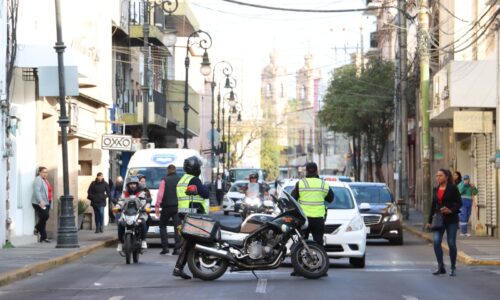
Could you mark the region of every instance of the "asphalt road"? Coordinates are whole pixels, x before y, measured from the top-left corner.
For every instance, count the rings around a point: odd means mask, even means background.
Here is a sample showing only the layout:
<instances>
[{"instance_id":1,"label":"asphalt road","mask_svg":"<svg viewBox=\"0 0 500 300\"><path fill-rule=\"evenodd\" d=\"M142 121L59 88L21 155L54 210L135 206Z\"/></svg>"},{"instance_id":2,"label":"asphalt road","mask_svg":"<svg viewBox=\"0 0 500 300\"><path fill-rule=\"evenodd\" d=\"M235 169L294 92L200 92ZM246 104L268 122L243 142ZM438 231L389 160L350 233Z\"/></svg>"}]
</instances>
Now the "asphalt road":
<instances>
[{"instance_id":1,"label":"asphalt road","mask_svg":"<svg viewBox=\"0 0 500 300\"><path fill-rule=\"evenodd\" d=\"M301 299L474 299L499 299L500 267L486 267L458 265L458 276L454 278L447 276L432 276L431 271L435 266L433 251L429 244L406 232L405 246L390 246L384 241L369 242L367 253L367 266L363 269L353 269L346 259L332 260L328 277L317 280L309 280L299 277L290 277L291 268L289 264L276 270L257 272L259 281L250 273L227 273L217 281L205 282L195 279L187 281L170 276L177 256L160 256L158 247L148 249L138 265L126 265L124 259L116 253L114 248L104 249L78 261L0 288L0 299L14 300L19 299L107 299L111 300L132 299ZM221 217L226 224L236 223L240 219L231 216Z\"/></svg>"}]
</instances>

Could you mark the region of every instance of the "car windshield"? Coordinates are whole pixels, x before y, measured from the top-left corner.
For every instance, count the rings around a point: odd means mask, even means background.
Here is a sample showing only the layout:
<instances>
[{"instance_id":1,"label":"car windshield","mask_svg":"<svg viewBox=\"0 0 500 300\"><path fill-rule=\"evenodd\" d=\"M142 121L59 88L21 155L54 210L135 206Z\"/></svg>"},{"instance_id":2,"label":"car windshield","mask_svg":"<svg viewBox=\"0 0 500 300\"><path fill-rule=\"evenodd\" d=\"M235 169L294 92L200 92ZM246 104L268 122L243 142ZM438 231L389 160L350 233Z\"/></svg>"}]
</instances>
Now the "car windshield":
<instances>
[{"instance_id":1,"label":"car windshield","mask_svg":"<svg viewBox=\"0 0 500 300\"><path fill-rule=\"evenodd\" d=\"M332 190L334 194L334 199L333 203L327 203L327 208L330 209L351 209L355 208L353 200L350 193L348 189L343 187L331 187Z\"/></svg>"},{"instance_id":2,"label":"car windshield","mask_svg":"<svg viewBox=\"0 0 500 300\"><path fill-rule=\"evenodd\" d=\"M231 187L229 191L230 192L240 192L240 188L241 189L247 185L247 183L243 182L239 183L234 183Z\"/></svg>"},{"instance_id":3,"label":"car windshield","mask_svg":"<svg viewBox=\"0 0 500 300\"><path fill-rule=\"evenodd\" d=\"M149 189L158 189L162 178L166 177L166 167L141 167L139 168L132 168L128 169L128 172L125 179L135 176L139 177L142 176L146 176L146 187ZM182 176L185 172L181 169L177 169L177 175Z\"/></svg>"},{"instance_id":4,"label":"car windshield","mask_svg":"<svg viewBox=\"0 0 500 300\"><path fill-rule=\"evenodd\" d=\"M359 204L363 203L376 204L382 204L392 202L392 196L389 190L386 186L374 186L366 185L368 186L354 185L350 186L354 194L357 203Z\"/></svg>"}]
</instances>

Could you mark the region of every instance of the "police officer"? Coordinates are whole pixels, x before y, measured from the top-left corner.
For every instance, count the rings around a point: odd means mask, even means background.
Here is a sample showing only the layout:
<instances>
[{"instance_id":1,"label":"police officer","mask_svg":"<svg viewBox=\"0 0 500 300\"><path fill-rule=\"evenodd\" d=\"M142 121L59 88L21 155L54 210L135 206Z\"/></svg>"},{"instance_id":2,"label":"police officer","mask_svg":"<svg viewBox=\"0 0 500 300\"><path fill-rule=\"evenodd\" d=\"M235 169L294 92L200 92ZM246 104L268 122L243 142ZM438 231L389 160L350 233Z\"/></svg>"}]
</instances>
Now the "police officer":
<instances>
[{"instance_id":1,"label":"police officer","mask_svg":"<svg viewBox=\"0 0 500 300\"><path fill-rule=\"evenodd\" d=\"M209 198L209 191L202 183L198 177L201 173L201 168L202 162L197 156L193 156L185 159L183 167L185 174L182 176L177 185L177 191L178 205L179 209L184 208L189 208L191 200L189 196L186 194L186 190L189 185L196 185L198 194L199 195L193 196L192 202L201 204L205 213L208 213L208 207L206 207L205 199ZM187 262L187 257L189 252L195 244L184 240L183 243L180 255L179 255L173 272L173 276L185 279L191 279L191 277L184 272L183 269Z\"/></svg>"},{"instance_id":2,"label":"police officer","mask_svg":"<svg viewBox=\"0 0 500 300\"><path fill-rule=\"evenodd\" d=\"M307 218L309 225L305 233L305 238L309 238L309 233L312 233L314 241L323 246L324 227L326 210L325 201L331 203L334 199L333 193L328 184L318 176L318 168L315 162L306 163L306 177L298 181L294 189L291 194L295 199L297 199Z\"/></svg>"},{"instance_id":3,"label":"police officer","mask_svg":"<svg viewBox=\"0 0 500 300\"><path fill-rule=\"evenodd\" d=\"M176 167L172 164L167 167L167 177L161 180L155 205L155 217L160 219L159 225L160 231L161 242L163 250L159 253L162 255L169 253L168 246L167 230L166 229L168 221L172 219L174 227L175 244L173 254L178 256L180 249L180 237L178 229L180 222L178 210L177 185L181 177L176 172ZM160 206L161 208L161 216L160 213Z\"/></svg>"}]
</instances>

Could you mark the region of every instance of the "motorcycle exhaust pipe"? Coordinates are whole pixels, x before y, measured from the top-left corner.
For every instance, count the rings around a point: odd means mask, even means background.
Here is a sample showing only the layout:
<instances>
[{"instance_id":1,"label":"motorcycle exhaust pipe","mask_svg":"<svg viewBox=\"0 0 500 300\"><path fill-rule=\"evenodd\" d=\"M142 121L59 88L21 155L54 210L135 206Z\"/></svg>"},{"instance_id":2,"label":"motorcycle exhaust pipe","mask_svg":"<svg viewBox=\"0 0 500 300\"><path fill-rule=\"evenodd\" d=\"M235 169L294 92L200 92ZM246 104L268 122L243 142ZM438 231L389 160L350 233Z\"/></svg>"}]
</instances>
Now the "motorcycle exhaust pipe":
<instances>
[{"instance_id":1,"label":"motorcycle exhaust pipe","mask_svg":"<svg viewBox=\"0 0 500 300\"><path fill-rule=\"evenodd\" d=\"M209 247L207 247L202 245L196 244L195 247L196 250L212 255L232 261L236 262L234 257L230 255L228 251L224 250L216 249Z\"/></svg>"}]
</instances>

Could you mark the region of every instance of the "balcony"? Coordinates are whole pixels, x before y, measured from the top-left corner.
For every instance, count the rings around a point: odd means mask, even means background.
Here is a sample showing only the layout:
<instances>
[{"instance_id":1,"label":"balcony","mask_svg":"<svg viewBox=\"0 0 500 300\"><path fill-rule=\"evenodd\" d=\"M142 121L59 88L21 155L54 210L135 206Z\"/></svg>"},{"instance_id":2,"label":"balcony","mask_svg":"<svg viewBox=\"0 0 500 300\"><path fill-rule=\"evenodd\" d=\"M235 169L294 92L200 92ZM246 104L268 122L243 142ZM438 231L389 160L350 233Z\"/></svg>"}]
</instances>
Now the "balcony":
<instances>
[{"instance_id":1,"label":"balcony","mask_svg":"<svg viewBox=\"0 0 500 300\"><path fill-rule=\"evenodd\" d=\"M122 110L123 108L123 120L127 126L141 125L143 122L143 111L142 92L137 90L129 90L124 95L120 102L123 103ZM167 113L167 99L165 95L157 91L153 91L153 99L148 104L149 111L148 120L149 124L156 125L162 127L166 127L168 122L175 122L173 117Z\"/></svg>"},{"instance_id":2,"label":"balcony","mask_svg":"<svg viewBox=\"0 0 500 300\"><path fill-rule=\"evenodd\" d=\"M496 90L498 87L496 81L496 64L495 60L483 60L481 61L451 61L436 74L433 79L433 90L430 111L430 121L435 125L452 121L454 112L464 108L469 108L477 110L496 108Z\"/></svg>"},{"instance_id":3,"label":"balcony","mask_svg":"<svg viewBox=\"0 0 500 300\"><path fill-rule=\"evenodd\" d=\"M183 109L184 105L184 97L185 81L171 80L167 82L167 94L168 98L167 107L167 114L173 116L178 124L178 129L181 133L184 128L184 113ZM188 113L188 134L190 137L195 136L199 136L200 132L200 94L198 93L190 87L188 87L188 102L190 109Z\"/></svg>"}]
</instances>

